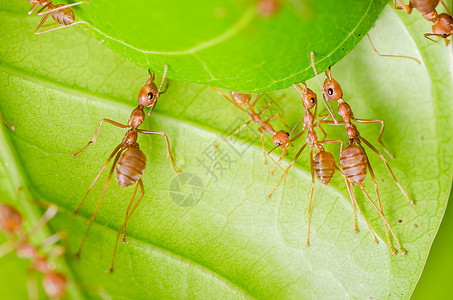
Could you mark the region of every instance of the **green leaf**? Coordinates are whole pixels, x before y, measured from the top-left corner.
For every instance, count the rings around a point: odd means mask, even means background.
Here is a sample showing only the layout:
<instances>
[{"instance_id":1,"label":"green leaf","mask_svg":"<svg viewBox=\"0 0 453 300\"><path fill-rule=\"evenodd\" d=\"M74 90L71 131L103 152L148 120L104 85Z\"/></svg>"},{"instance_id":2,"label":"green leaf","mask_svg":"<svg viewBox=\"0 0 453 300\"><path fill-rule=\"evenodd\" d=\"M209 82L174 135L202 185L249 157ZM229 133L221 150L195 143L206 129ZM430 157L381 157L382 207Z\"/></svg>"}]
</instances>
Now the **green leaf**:
<instances>
[{"instance_id":1,"label":"green leaf","mask_svg":"<svg viewBox=\"0 0 453 300\"><path fill-rule=\"evenodd\" d=\"M165 142L161 137L139 136L141 148L147 156L148 165L143 177L146 192L143 200L128 224L128 244L119 244L114 275L108 272L117 230L121 227L133 187L121 189L113 179L88 237L79 262L68 254L67 260L74 275L74 283L89 299L107 294L116 298L352 298L408 298L419 277L444 211L451 185L453 148L451 53L444 45L429 42L421 36L430 26L417 14L406 16L387 8L370 34L380 52L417 56L424 62L421 66L409 60L377 57L365 40L333 68L333 75L342 85L346 98L358 118L383 118L386 122L384 142L397 158L389 162L402 185L417 202L412 208L393 182L382 161L369 151L370 160L377 175L386 216L408 253L407 257L391 255L386 244L382 221L356 189L361 207L380 238L380 244L375 244L363 221L359 220L360 234L354 234L351 205L342 179L337 175L328 187L316 183L312 215L311 247L305 247L308 200L311 181L306 152L289 174L290 182L282 185L270 201L266 196L279 178L269 175L273 165L263 165L260 137L254 125L217 150L213 146L245 121L245 116L208 87L172 80L153 113L143 124L144 129L163 130L168 134L177 165L182 169L181 177L175 174L166 155ZM70 157L91 139L102 117L125 123L136 104L137 93L148 77L146 72L110 51L81 29L69 28L38 36L31 34L40 18L27 16L25 3L0 1L0 10L0 100L0 110L17 129L10 134L12 142L3 137L0 144L11 152L16 152L21 165L1 183L10 184L9 193L14 196L15 183L9 177L16 173L24 183L29 183L39 198L59 205L59 215L49 223L52 231L65 230L69 235L72 254L77 250L106 178L104 173L77 217L71 215L111 151L122 139L125 131L105 124L96 143L75 158ZM294 90L288 89L265 96L278 102L273 111L279 111L289 125L293 126L303 113L299 98ZM0 287L6 298L19 297L15 293L24 282L0 281ZM379 132L378 125L363 124L358 128L366 139L374 142ZM342 128L329 129L329 138L346 138ZM3 168L11 163L0 150ZM319 92L317 80L310 80L307 84ZM369 177L364 184L371 193L373 185ZM338 158L338 146L327 147ZM290 152L291 158L301 145L301 141ZM0 274L4 278L11 268L1 269ZM271 146L271 140L266 135L265 144ZM259 107L266 105L262 96ZM211 167L212 173L207 173L205 166ZM217 155L213 162L208 155Z\"/></svg>"},{"instance_id":2,"label":"green leaf","mask_svg":"<svg viewBox=\"0 0 453 300\"><path fill-rule=\"evenodd\" d=\"M74 8L77 16L90 24L90 31L96 38L116 52L146 70L149 68L160 73L165 63L172 66L168 74L169 78L198 83L202 83L237 91L261 93L278 90L314 76L310 63L310 52L315 51L323 59L319 62L321 68L333 65L345 56L364 36L375 22L387 1L383 0L363 1L346 0L340 1L325 0L309 1L278 1L280 7L274 15L266 18L259 13L259 1L232 1L228 0L216 1L154 1L132 0L119 2L114 5L108 0L92 0L89 5L81 5Z\"/></svg>"}]
</instances>

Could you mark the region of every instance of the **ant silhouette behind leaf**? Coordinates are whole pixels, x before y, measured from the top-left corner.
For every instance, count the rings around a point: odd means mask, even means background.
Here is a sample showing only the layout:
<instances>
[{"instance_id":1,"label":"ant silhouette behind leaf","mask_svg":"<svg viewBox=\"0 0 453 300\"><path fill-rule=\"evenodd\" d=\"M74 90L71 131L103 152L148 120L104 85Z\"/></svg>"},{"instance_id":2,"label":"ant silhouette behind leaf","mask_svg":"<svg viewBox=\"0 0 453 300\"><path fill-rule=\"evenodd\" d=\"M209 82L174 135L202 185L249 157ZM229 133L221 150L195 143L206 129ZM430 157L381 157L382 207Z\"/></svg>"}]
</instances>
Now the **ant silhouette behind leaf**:
<instances>
[{"instance_id":1,"label":"ant silhouette behind leaf","mask_svg":"<svg viewBox=\"0 0 453 300\"><path fill-rule=\"evenodd\" d=\"M126 236L126 229L127 223L135 210L143 198L145 192L141 177L145 170L146 164L146 155L141 151L137 142L138 133L145 134L160 135L165 138L167 149L167 154L171 159L172 165L175 172L179 173L180 171L176 169L174 159L170 149L170 144L166 133L162 131L153 131L138 129L145 119L144 107L150 107L149 116L154 108L161 93L161 89L165 79L168 67L165 66L162 80L158 90L154 82L154 75L148 70L149 76L148 80L139 92L138 101L138 106L133 111L126 125L114 121L109 119L103 119L99 125L94 136L85 147L73 155L74 157L86 149L91 143L95 143L101 127L106 122L120 128L128 129L122 141L113 151L90 186L84 197L74 212L76 215L95 184L112 159L113 163L100 197L97 203L79 248L75 257L79 257L86 239L89 230L95 218L110 182L112 176L116 168L116 179L120 187L125 187L136 184L131 199L127 208L125 220L118 232L111 265L110 272L113 272L115 256L120 235L123 233L123 242L125 242ZM140 196L132 208L132 205L140 187Z\"/></svg>"}]
</instances>

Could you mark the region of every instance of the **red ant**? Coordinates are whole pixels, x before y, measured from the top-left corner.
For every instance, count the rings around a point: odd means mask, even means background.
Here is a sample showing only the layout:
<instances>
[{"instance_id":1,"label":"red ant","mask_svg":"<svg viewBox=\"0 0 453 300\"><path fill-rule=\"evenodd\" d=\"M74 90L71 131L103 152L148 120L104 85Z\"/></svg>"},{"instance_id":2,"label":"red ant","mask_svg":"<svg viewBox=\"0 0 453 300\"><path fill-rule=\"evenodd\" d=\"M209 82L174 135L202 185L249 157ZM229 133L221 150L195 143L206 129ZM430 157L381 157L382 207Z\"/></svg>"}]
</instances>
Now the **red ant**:
<instances>
[{"instance_id":1,"label":"red ant","mask_svg":"<svg viewBox=\"0 0 453 300\"><path fill-rule=\"evenodd\" d=\"M434 24L432 27L433 33L427 33L423 35L430 40L433 41L429 36L437 36L445 39L446 44L448 45L450 41L446 39L453 33L453 18L451 13L443 0L410 0L409 5L407 5L401 0L393 0L394 5L395 9L403 9L409 14L411 13L413 8L415 8L422 13L423 17ZM444 6L448 13L449 14L444 13L438 14L436 8L439 2ZM400 3L401 7L397 6L396 1Z\"/></svg>"},{"instance_id":2,"label":"red ant","mask_svg":"<svg viewBox=\"0 0 453 300\"><path fill-rule=\"evenodd\" d=\"M257 129L261 132L262 147L264 159L264 163L266 164L266 152L264 144L264 133L270 133L273 137L273 143L278 147L284 149L282 156L286 154L286 149L289 144L289 134L283 130L275 131L271 124L269 122L277 117L280 119L284 126L287 126L281 116L277 113L266 120L263 120L260 115L274 102L272 101L265 105L262 110L256 114L254 110L259 95L256 95L254 102L250 105L251 94L247 94L230 91L231 99L216 88L212 87L215 91L224 97L239 109L248 115L251 119L244 124L232 134L217 144L216 147L218 147L224 142L231 138L242 130L251 123L254 122L261 126ZM248 110L243 108L244 104Z\"/></svg>"},{"instance_id":3,"label":"red ant","mask_svg":"<svg viewBox=\"0 0 453 300\"><path fill-rule=\"evenodd\" d=\"M35 14L39 16L43 15L41 20L34 32L36 34L40 34L64 28L78 24L83 23L89 28L88 23L83 21L74 22L75 18L73 10L69 7L76 6L81 4L85 4L89 5L87 1L82 1L65 5L61 4L54 5L52 0L27 0L33 5L28 14L32 14L37 7L42 6L42 8ZM58 25L58 24L62 25L62 26L39 32L38 33L39 28L49 26ZM50 15L57 22L51 24L43 25Z\"/></svg>"},{"instance_id":4,"label":"red ant","mask_svg":"<svg viewBox=\"0 0 453 300\"><path fill-rule=\"evenodd\" d=\"M381 216L386 226L386 231L388 242L393 254L396 254L396 250L392 246L388 232L389 229L404 256L407 253L401 246L389 224L384 216L376 179L372 168L364 148L361 144L362 141L374 152L381 158L392 176L395 182L405 197L409 200L411 205L415 205L413 201L407 194L399 183L385 158L373 145L360 135L355 125L351 123L352 120L362 123L380 123L382 124L378 140L381 144L386 152L390 154L386 149L381 140L384 127L384 120L355 119L353 115L351 108L342 98L343 94L340 84L332 77L330 66L326 73L326 79L323 85L322 85L315 67L314 58L314 53L311 51L311 56L312 66L323 92L323 97L333 101L338 101L338 114L342 117L343 121L338 123L324 119L319 121L318 124L324 123L334 125L344 125L349 138L348 143L348 147L345 148L341 147L340 157L340 161L343 171L349 182L353 183L359 186L366 197L372 204ZM375 190L379 204L380 211L366 192L363 183L368 168L375 186Z\"/></svg>"},{"instance_id":5,"label":"red ant","mask_svg":"<svg viewBox=\"0 0 453 300\"><path fill-rule=\"evenodd\" d=\"M148 117L154 108L161 93L161 89L167 73L167 66L165 66L162 81L158 90L154 82L154 75L148 70L149 76L148 80L141 89L138 96L138 106L133 111L126 125L114 121L109 119L103 119L100 123L93 138L88 143L85 147L73 155L74 157L86 149L91 143L95 143L99 132L102 125L106 122L120 128L129 128L122 141L113 151L90 186L83 199L73 213L77 214L95 184L113 157L115 157L105 185L91 218L79 248L75 257L79 257L87 235L90 228L95 219L97 213L116 167L116 179L120 187L126 187L136 183L134 191L126 212L126 217L124 222L118 232L111 265L110 272L113 272L113 268L119 237L123 232L123 237L122 241L126 242L126 227L128 221L144 196L144 187L141 178L146 166L146 155L141 151L137 142L138 133L157 135L161 135L165 137L167 148L167 154L171 159L173 168L177 173L182 172L176 169L173 156L170 149L170 144L166 133L161 131L152 131L137 129L145 120L144 107L150 107ZM139 187L141 192L139 198L131 210L131 207Z\"/></svg>"},{"instance_id":6,"label":"red ant","mask_svg":"<svg viewBox=\"0 0 453 300\"><path fill-rule=\"evenodd\" d=\"M8 235L10 240L0 246L0 258L11 251L15 250L17 257L29 259L32 263L30 269L43 274L42 284L45 291L48 296L53 299L61 297L64 295L67 283L66 277L61 273L55 270L55 265L49 259L62 255L64 251L62 247L55 247L46 254L40 254L41 250L46 248L56 243L61 237L61 233L54 234L43 241L40 245L36 246L29 241L29 237L35 233L40 229L51 219L55 216L57 209L56 205L51 205L30 231L26 232L23 226L23 218L19 211L12 206L6 204L0 203L0 229ZM30 299L37 299L36 291L32 291L29 287L29 295Z\"/></svg>"}]
</instances>

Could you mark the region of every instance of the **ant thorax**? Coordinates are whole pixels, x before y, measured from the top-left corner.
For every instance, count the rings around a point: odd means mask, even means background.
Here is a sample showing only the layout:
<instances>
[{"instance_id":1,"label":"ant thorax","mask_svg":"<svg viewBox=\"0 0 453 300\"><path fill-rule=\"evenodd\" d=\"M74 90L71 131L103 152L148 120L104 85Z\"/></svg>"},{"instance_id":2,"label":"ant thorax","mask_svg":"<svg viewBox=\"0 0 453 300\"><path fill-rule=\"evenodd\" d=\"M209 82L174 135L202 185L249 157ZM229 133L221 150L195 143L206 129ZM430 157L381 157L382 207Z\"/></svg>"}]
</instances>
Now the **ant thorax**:
<instances>
[{"instance_id":1,"label":"ant thorax","mask_svg":"<svg viewBox=\"0 0 453 300\"><path fill-rule=\"evenodd\" d=\"M128 130L125 135L122 142L125 144L126 144L129 146L131 146L136 143L137 139L137 132L135 128Z\"/></svg>"},{"instance_id":2,"label":"ant thorax","mask_svg":"<svg viewBox=\"0 0 453 300\"><path fill-rule=\"evenodd\" d=\"M353 113L349 105L342 99L341 98L338 102L338 113L342 118L345 122L350 123L350 120L354 118Z\"/></svg>"},{"instance_id":3,"label":"ant thorax","mask_svg":"<svg viewBox=\"0 0 453 300\"><path fill-rule=\"evenodd\" d=\"M137 129L143 122L145 118L144 110L142 105L139 105L138 107L134 109L128 121L128 126L129 126L134 129Z\"/></svg>"}]
</instances>

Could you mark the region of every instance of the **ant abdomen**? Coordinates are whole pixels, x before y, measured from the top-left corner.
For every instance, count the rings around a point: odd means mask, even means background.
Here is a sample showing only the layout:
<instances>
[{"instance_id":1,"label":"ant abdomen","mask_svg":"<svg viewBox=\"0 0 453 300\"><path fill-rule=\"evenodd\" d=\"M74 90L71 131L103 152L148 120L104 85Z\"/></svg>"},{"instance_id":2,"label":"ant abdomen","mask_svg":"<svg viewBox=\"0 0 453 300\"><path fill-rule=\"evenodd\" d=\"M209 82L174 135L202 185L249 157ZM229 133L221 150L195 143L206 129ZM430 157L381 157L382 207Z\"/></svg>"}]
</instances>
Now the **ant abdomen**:
<instances>
[{"instance_id":1,"label":"ant abdomen","mask_svg":"<svg viewBox=\"0 0 453 300\"><path fill-rule=\"evenodd\" d=\"M73 10L68 7L60 10L53 11L50 13L53 19L57 22L62 25L69 25L73 23L75 19L75 16ZM67 6L63 4L58 4L53 7L54 8L59 8L57 7Z\"/></svg>"},{"instance_id":2,"label":"ant abdomen","mask_svg":"<svg viewBox=\"0 0 453 300\"><path fill-rule=\"evenodd\" d=\"M122 187L126 187L135 183L140 179L145 169L146 165L146 156L139 148L137 143L137 147L131 147L126 150L120 157L117 164L116 169L116 177L118 184Z\"/></svg>"},{"instance_id":3,"label":"ant abdomen","mask_svg":"<svg viewBox=\"0 0 453 300\"><path fill-rule=\"evenodd\" d=\"M342 150L340 154L339 162L342 167L345 174L348 179L352 182L357 185L361 185L366 177L367 167L367 158L366 154L362 148L356 145L350 145Z\"/></svg>"},{"instance_id":4,"label":"ant abdomen","mask_svg":"<svg viewBox=\"0 0 453 300\"><path fill-rule=\"evenodd\" d=\"M316 175L320 182L326 185L330 182L335 172L335 161L333 155L329 152L322 150L315 155L313 159L313 168Z\"/></svg>"}]
</instances>

